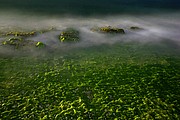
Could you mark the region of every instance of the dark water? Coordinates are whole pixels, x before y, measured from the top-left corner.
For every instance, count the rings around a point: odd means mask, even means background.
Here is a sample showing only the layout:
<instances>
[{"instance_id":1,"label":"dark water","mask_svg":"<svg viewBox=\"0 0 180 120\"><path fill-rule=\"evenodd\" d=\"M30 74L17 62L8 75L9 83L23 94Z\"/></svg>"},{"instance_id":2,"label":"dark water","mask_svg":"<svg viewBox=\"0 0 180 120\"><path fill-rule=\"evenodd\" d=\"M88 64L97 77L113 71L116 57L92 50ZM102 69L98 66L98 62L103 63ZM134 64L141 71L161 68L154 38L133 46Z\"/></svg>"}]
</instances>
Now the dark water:
<instances>
[{"instance_id":1,"label":"dark water","mask_svg":"<svg viewBox=\"0 0 180 120\"><path fill-rule=\"evenodd\" d=\"M122 14L143 14L163 12L180 10L180 1L178 0L92 0L88 1L82 0L35 0L15 0L17 1L11 0L0 0L0 10L9 10L14 9L25 12L37 13L50 14L63 14L84 15L95 15L99 14L103 15Z\"/></svg>"}]
</instances>

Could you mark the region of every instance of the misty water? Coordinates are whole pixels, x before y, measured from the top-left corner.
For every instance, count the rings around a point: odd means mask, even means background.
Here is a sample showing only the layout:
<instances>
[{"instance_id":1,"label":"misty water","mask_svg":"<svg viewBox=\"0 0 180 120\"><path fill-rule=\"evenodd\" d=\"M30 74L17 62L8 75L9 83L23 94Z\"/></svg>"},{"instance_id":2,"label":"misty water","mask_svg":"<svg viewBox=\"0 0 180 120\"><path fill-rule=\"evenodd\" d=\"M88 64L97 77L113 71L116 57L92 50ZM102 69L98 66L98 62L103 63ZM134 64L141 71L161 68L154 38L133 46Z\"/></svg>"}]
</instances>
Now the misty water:
<instances>
[{"instance_id":1,"label":"misty water","mask_svg":"<svg viewBox=\"0 0 180 120\"><path fill-rule=\"evenodd\" d=\"M61 15L57 16L57 15L53 16L37 15L31 15L13 12L1 12L1 18L0 25L1 32L16 31L28 31L48 29L55 28L49 32L28 38L35 41L40 41L44 43L51 49L57 51L56 49L65 49L80 48L100 45L103 44L115 44L119 42L138 42L144 44L158 44L164 41L169 41L167 45L173 49L179 50L180 40L179 42L180 34L179 35L180 27L180 16L178 12L172 13L170 12L168 13L144 15L112 15L103 16L105 15L97 16L90 16L86 17L80 16L75 16ZM81 41L77 43L71 44L73 43L60 43L58 36L65 28L74 28L80 31L80 37ZM126 34L124 35L112 35L99 33L91 31L91 28L96 27L103 27L106 26L110 26L124 29ZM138 31L134 31L129 28L135 26L142 28L143 30ZM8 50L1 45L1 54L7 54ZM2 36L0 39L2 43L2 41L8 38Z\"/></svg>"},{"instance_id":2,"label":"misty water","mask_svg":"<svg viewBox=\"0 0 180 120\"><path fill-rule=\"evenodd\" d=\"M179 119L180 105L179 99L180 87L180 2L176 0L151 0L147 1L143 0L131 0L127 1L123 0L76 1L70 0L54 0L50 1L46 0L18 0L14 2L13 0L1 0L0 3L0 119L4 120L9 119L54 119L58 120L65 119L79 119L98 119L102 120L109 119L119 120L126 119ZM6 35L8 32L28 32L37 31L36 35L21 38L25 41L30 40L36 42L41 42L46 45L42 48L38 48L34 46L26 46L17 48L13 46L4 44L4 42L17 37L16 35ZM60 34L69 27L79 31L80 42L62 42L59 38ZM91 28L104 27L122 28L126 34L118 34L104 33L92 30ZM137 27L142 29L136 30L130 29L133 27Z\"/></svg>"}]
</instances>

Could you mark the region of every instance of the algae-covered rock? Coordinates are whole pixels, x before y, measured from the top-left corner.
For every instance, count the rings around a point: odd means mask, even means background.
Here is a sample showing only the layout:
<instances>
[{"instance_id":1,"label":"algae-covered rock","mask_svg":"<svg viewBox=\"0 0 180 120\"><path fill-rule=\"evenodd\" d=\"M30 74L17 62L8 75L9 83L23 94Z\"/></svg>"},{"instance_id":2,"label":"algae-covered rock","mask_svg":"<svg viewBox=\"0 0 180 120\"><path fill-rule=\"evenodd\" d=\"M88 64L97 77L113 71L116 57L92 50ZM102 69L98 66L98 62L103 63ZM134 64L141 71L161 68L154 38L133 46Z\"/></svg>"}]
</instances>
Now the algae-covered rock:
<instances>
[{"instance_id":1,"label":"algae-covered rock","mask_svg":"<svg viewBox=\"0 0 180 120\"><path fill-rule=\"evenodd\" d=\"M22 38L18 38L15 37L11 38L2 42L2 45L11 46L15 47L16 49L22 46L24 46L24 40Z\"/></svg>"},{"instance_id":2,"label":"algae-covered rock","mask_svg":"<svg viewBox=\"0 0 180 120\"><path fill-rule=\"evenodd\" d=\"M120 28L110 27L112 26L105 26L107 27L102 27L92 28L91 30L96 32L109 33L116 33L125 34L125 33L124 29Z\"/></svg>"},{"instance_id":3,"label":"algae-covered rock","mask_svg":"<svg viewBox=\"0 0 180 120\"><path fill-rule=\"evenodd\" d=\"M0 30L0 38L2 35L2 37L6 36L4 37L8 36L21 37L28 37L35 36L39 34L41 34L52 31L56 30L56 28L54 27L49 27L51 28L36 29L38 30L35 29L31 30L19 28L12 28L12 31L11 29L9 30L10 29L6 30L8 29Z\"/></svg>"},{"instance_id":4,"label":"algae-covered rock","mask_svg":"<svg viewBox=\"0 0 180 120\"><path fill-rule=\"evenodd\" d=\"M142 30L142 28L135 26L130 27L131 30Z\"/></svg>"},{"instance_id":5,"label":"algae-covered rock","mask_svg":"<svg viewBox=\"0 0 180 120\"><path fill-rule=\"evenodd\" d=\"M22 44L23 40L20 38L10 38L10 39L2 42L3 45L7 45L14 46L17 48L21 45L19 44Z\"/></svg>"},{"instance_id":6,"label":"algae-covered rock","mask_svg":"<svg viewBox=\"0 0 180 120\"><path fill-rule=\"evenodd\" d=\"M23 36L26 37L33 36L37 33L35 31L29 32L20 32L16 31L14 32L9 32L5 33L5 36Z\"/></svg>"},{"instance_id":7,"label":"algae-covered rock","mask_svg":"<svg viewBox=\"0 0 180 120\"><path fill-rule=\"evenodd\" d=\"M45 44L41 42L37 42L35 46L39 48L45 47Z\"/></svg>"},{"instance_id":8,"label":"algae-covered rock","mask_svg":"<svg viewBox=\"0 0 180 120\"><path fill-rule=\"evenodd\" d=\"M79 35L79 31L75 29L71 28L69 28L61 32L59 38L61 42L76 42L80 40Z\"/></svg>"},{"instance_id":9,"label":"algae-covered rock","mask_svg":"<svg viewBox=\"0 0 180 120\"><path fill-rule=\"evenodd\" d=\"M41 42L36 42L32 40L25 40L21 38L14 37L12 38L11 38L2 42L2 45L11 46L16 48L16 49L24 47L36 47L41 48L45 46L45 44Z\"/></svg>"},{"instance_id":10,"label":"algae-covered rock","mask_svg":"<svg viewBox=\"0 0 180 120\"><path fill-rule=\"evenodd\" d=\"M41 34L46 33L51 31L55 31L57 29L55 27L51 27L47 29L43 29L36 31L39 32Z\"/></svg>"}]
</instances>

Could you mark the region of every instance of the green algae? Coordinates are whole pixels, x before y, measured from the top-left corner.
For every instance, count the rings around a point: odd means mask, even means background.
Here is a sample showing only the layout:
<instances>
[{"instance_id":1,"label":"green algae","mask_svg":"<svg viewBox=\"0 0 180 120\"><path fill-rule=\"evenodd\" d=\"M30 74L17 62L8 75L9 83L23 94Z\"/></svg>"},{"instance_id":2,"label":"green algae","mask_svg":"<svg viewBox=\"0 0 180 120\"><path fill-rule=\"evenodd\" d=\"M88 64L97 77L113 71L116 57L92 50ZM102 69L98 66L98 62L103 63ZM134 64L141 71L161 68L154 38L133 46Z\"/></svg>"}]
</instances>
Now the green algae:
<instances>
[{"instance_id":1,"label":"green algae","mask_svg":"<svg viewBox=\"0 0 180 120\"><path fill-rule=\"evenodd\" d=\"M73 28L69 28L61 32L59 36L59 40L62 42L76 42L80 41L79 31Z\"/></svg>"},{"instance_id":2,"label":"green algae","mask_svg":"<svg viewBox=\"0 0 180 120\"><path fill-rule=\"evenodd\" d=\"M99 27L95 28L97 27L91 29L92 31L106 33L112 33L110 34L114 33L118 34L116 33L121 34L125 34L125 33L124 29L120 28L117 28L109 26L104 26L106 27Z\"/></svg>"},{"instance_id":3,"label":"green algae","mask_svg":"<svg viewBox=\"0 0 180 120\"><path fill-rule=\"evenodd\" d=\"M0 68L4 70L0 72L0 93L1 91L0 100L0 115L2 119L81 119L179 119L179 111L180 106L179 99L180 85L179 81L180 75L179 62L179 56L171 56L163 55L155 56L153 52L133 56L136 58L127 57L135 54L130 51L123 51L123 49L131 49L132 44L128 46L126 45L114 46L112 51L107 51L108 47L105 46L106 49L99 54L95 51L91 52L87 51L74 50L66 57L61 57L52 55L48 58L34 58L28 57L0 58ZM143 61L138 61L143 58L147 58ZM112 50L112 46L108 49ZM142 49L145 50L146 46ZM122 53L126 55L125 57Z\"/></svg>"}]
</instances>

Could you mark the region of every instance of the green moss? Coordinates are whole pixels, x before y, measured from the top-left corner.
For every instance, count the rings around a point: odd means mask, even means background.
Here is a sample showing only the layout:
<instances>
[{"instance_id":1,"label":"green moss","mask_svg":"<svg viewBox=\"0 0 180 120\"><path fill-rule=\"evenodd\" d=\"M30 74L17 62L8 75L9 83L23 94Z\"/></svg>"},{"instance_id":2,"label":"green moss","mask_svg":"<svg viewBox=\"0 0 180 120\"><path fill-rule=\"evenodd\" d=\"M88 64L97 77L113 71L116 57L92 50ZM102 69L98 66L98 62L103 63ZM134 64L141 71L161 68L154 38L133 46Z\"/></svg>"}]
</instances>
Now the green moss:
<instances>
[{"instance_id":1,"label":"green moss","mask_svg":"<svg viewBox=\"0 0 180 120\"><path fill-rule=\"evenodd\" d=\"M6 45L15 46L17 49L23 42L24 41L20 38L10 38L10 39L2 42L2 45Z\"/></svg>"},{"instance_id":2,"label":"green moss","mask_svg":"<svg viewBox=\"0 0 180 120\"><path fill-rule=\"evenodd\" d=\"M180 75L180 59L179 52L176 56L175 54L169 55L166 46L164 48L166 55L158 54L154 52L154 46L146 45L139 45L135 43L126 43L128 42L111 45L105 45L74 50L61 54L59 51L57 55L50 53L51 55L42 58L31 56L33 57L0 57L0 115L3 120L18 119L47 119L51 120L75 119L94 120L98 119L102 120L107 119L113 120L140 119L170 119L175 120L180 118L179 112L180 108L179 96L180 90L180 83L179 79ZM156 46L158 49L161 48L160 46Z\"/></svg>"},{"instance_id":3,"label":"green moss","mask_svg":"<svg viewBox=\"0 0 180 120\"><path fill-rule=\"evenodd\" d=\"M16 48L16 49L24 47L35 47L33 46L40 48L42 48L46 46L43 42L36 42L32 40L25 40L21 38L11 38L8 40L6 40L2 42L2 45L7 46L11 46Z\"/></svg>"},{"instance_id":4,"label":"green moss","mask_svg":"<svg viewBox=\"0 0 180 120\"><path fill-rule=\"evenodd\" d=\"M135 26L130 27L131 30L142 30L142 28Z\"/></svg>"},{"instance_id":5,"label":"green moss","mask_svg":"<svg viewBox=\"0 0 180 120\"><path fill-rule=\"evenodd\" d=\"M18 36L22 36L26 37L31 36L33 36L37 33L35 31L29 32L21 32L15 31L17 32L9 32L5 34L5 36L9 36L12 35L17 37Z\"/></svg>"},{"instance_id":6,"label":"green moss","mask_svg":"<svg viewBox=\"0 0 180 120\"><path fill-rule=\"evenodd\" d=\"M125 33L124 29L120 28L116 28L109 26L105 27L101 27L93 28L91 30L93 31L107 33L116 33L125 34Z\"/></svg>"},{"instance_id":7,"label":"green moss","mask_svg":"<svg viewBox=\"0 0 180 120\"><path fill-rule=\"evenodd\" d=\"M80 41L79 32L78 30L71 28L69 28L60 33L59 38L61 42L76 42Z\"/></svg>"},{"instance_id":8,"label":"green moss","mask_svg":"<svg viewBox=\"0 0 180 120\"><path fill-rule=\"evenodd\" d=\"M11 46L17 49L19 48L26 47L30 47L28 46L33 47L34 46L38 47L42 47L45 45L41 42L37 42L37 43L31 40L25 40L22 38L16 37L12 37L14 38L11 38L2 42L2 45L9 46Z\"/></svg>"},{"instance_id":9,"label":"green moss","mask_svg":"<svg viewBox=\"0 0 180 120\"><path fill-rule=\"evenodd\" d=\"M48 29L44 29L36 31L40 33L42 34L47 32L56 30L56 28L55 27L51 27Z\"/></svg>"},{"instance_id":10,"label":"green moss","mask_svg":"<svg viewBox=\"0 0 180 120\"><path fill-rule=\"evenodd\" d=\"M37 42L36 45L36 47L40 48L45 47L45 44L41 42Z\"/></svg>"}]
</instances>

